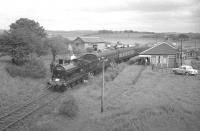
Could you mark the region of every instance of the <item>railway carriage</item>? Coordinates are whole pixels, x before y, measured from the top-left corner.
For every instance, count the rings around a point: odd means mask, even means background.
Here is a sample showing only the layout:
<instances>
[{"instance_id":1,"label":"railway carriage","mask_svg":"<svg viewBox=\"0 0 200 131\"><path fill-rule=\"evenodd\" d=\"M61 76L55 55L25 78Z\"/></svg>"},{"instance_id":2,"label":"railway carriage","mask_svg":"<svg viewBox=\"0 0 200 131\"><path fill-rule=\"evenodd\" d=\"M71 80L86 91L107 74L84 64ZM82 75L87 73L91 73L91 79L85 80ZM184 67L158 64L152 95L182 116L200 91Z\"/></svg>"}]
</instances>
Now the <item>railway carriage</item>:
<instances>
[{"instance_id":1,"label":"railway carriage","mask_svg":"<svg viewBox=\"0 0 200 131\"><path fill-rule=\"evenodd\" d=\"M48 87L51 89L58 91L63 91L70 87L73 87L73 85L83 81L84 80L88 78L88 75L95 74L99 73L102 69L102 59L104 59L105 68L109 66L112 62L121 63L119 62L125 61L137 55L138 54L133 47L129 47L127 48L122 48L110 50L107 50L103 52L96 53L92 53L84 54L78 58L71 61L67 61L67 63L66 64L60 63L55 66L54 67L52 74L52 78L51 79L48 83Z\"/></svg>"}]
</instances>

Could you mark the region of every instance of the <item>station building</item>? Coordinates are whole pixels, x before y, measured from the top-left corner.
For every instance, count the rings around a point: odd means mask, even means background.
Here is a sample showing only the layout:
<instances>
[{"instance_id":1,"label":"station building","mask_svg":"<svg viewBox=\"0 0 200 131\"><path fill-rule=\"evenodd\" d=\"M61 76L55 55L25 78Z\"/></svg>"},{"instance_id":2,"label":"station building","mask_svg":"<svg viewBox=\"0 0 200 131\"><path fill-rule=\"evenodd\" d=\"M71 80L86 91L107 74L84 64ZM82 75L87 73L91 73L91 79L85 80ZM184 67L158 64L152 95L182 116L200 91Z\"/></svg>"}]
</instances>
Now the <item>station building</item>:
<instances>
[{"instance_id":1,"label":"station building","mask_svg":"<svg viewBox=\"0 0 200 131\"><path fill-rule=\"evenodd\" d=\"M177 66L177 62L175 61L177 61L176 57L178 52L176 48L173 46L167 43L163 42L163 43L158 44L140 53L139 56L140 57L147 59L151 62L149 63L158 67L168 68L172 68Z\"/></svg>"},{"instance_id":2,"label":"station building","mask_svg":"<svg viewBox=\"0 0 200 131\"><path fill-rule=\"evenodd\" d=\"M73 47L77 49L82 49L93 48L95 52L96 51L99 50L103 50L107 47L108 43L109 42L107 42L102 39L98 37L78 37L74 40L73 41Z\"/></svg>"}]
</instances>

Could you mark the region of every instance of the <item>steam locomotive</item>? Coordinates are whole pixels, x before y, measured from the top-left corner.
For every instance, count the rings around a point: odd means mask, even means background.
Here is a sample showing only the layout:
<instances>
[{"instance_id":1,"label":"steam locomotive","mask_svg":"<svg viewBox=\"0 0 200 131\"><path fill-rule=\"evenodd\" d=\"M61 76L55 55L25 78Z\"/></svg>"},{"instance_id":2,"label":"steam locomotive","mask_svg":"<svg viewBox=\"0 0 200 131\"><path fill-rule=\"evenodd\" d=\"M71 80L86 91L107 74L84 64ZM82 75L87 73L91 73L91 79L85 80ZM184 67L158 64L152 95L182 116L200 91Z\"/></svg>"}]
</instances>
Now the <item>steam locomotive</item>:
<instances>
[{"instance_id":1,"label":"steam locomotive","mask_svg":"<svg viewBox=\"0 0 200 131\"><path fill-rule=\"evenodd\" d=\"M67 60L60 59L58 64L54 65L53 69L52 70L52 77L50 81L48 83L48 88L57 91L64 91L68 88L70 88L77 84L82 82L87 79L89 75L97 74L98 73L102 70L102 65L104 60L104 67L108 67L112 62L121 63L119 62L125 61L139 54L136 51L133 47L128 47L126 48L121 48L117 49L107 50L103 52L95 53L91 53L85 54L77 58L70 61L65 61Z\"/></svg>"}]
</instances>

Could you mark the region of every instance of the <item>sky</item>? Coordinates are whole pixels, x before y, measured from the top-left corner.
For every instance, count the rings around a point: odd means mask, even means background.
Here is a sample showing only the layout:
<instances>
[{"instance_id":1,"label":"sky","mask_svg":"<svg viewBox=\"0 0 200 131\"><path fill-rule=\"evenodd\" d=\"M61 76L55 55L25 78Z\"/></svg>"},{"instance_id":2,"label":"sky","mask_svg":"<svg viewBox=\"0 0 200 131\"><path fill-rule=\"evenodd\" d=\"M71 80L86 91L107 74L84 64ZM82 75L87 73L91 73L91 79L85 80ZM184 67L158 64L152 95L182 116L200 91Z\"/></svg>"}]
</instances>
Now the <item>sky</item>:
<instances>
[{"instance_id":1,"label":"sky","mask_svg":"<svg viewBox=\"0 0 200 131\"><path fill-rule=\"evenodd\" d=\"M27 18L32 19L38 22L47 30L67 30L65 31L74 30L100 30L104 29L111 30L127 30L142 31L165 32L200 32L200 0L0 0L1 5L0 10L0 29L9 29L9 25L15 21L20 18Z\"/></svg>"}]
</instances>

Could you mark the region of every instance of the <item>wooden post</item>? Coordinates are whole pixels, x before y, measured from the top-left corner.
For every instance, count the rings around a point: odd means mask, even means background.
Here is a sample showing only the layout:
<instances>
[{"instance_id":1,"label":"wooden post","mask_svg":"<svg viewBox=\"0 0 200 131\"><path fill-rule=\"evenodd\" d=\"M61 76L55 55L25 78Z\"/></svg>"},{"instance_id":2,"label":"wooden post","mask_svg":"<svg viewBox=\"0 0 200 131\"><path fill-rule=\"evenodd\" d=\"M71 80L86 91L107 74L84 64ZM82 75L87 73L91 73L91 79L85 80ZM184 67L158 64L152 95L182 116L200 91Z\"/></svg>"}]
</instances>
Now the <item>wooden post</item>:
<instances>
[{"instance_id":1,"label":"wooden post","mask_svg":"<svg viewBox=\"0 0 200 131\"><path fill-rule=\"evenodd\" d=\"M103 99L104 95L104 59L103 61L103 65L102 65L103 67L102 71L103 69L103 75L102 78L103 76L102 80L103 78L103 83L101 91L101 113L103 113L103 101L104 97Z\"/></svg>"}]
</instances>

